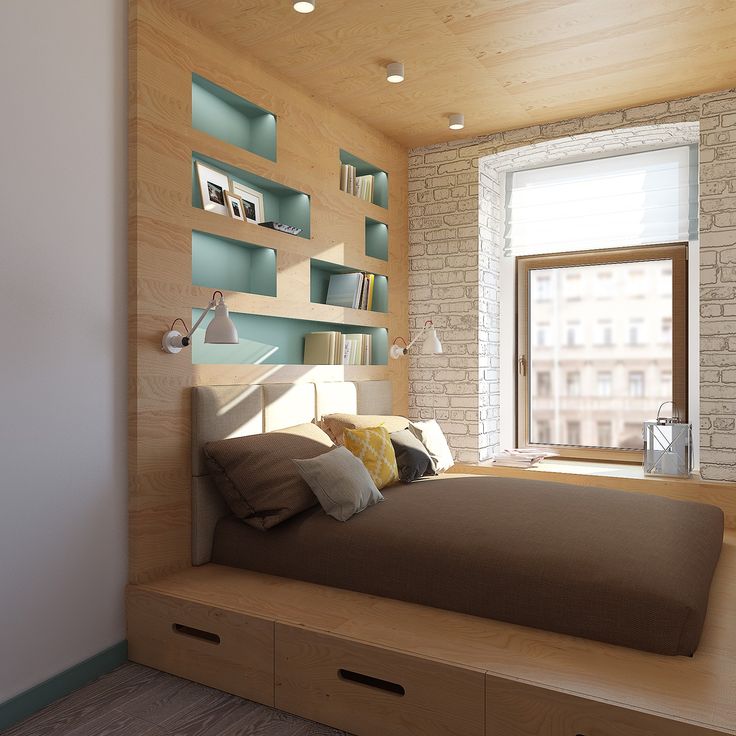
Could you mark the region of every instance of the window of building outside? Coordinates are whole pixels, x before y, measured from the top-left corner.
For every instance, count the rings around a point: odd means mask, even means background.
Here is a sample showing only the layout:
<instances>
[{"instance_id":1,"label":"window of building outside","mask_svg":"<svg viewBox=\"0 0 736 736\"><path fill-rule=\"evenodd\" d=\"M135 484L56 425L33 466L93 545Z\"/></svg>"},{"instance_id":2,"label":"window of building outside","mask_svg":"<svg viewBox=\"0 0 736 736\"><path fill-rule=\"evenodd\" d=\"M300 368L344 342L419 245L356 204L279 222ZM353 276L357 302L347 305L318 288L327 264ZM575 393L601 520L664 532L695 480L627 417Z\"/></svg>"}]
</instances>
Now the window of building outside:
<instances>
[{"instance_id":1,"label":"window of building outside","mask_svg":"<svg viewBox=\"0 0 736 736\"><path fill-rule=\"evenodd\" d=\"M602 397L610 397L612 394L613 380L611 371L598 371L596 378L596 395Z\"/></svg>"},{"instance_id":2,"label":"window of building outside","mask_svg":"<svg viewBox=\"0 0 736 736\"><path fill-rule=\"evenodd\" d=\"M645 396L645 375L643 371L630 371L628 374L628 396L638 398Z\"/></svg>"},{"instance_id":3,"label":"window of building outside","mask_svg":"<svg viewBox=\"0 0 736 736\"><path fill-rule=\"evenodd\" d=\"M609 421L599 421L597 424L597 444L602 447L610 447L612 443L612 423Z\"/></svg>"},{"instance_id":4,"label":"window of building outside","mask_svg":"<svg viewBox=\"0 0 736 736\"><path fill-rule=\"evenodd\" d=\"M537 393L539 396L546 397L550 396L551 392L551 374L547 371L537 371Z\"/></svg>"},{"instance_id":5,"label":"window of building outside","mask_svg":"<svg viewBox=\"0 0 736 736\"><path fill-rule=\"evenodd\" d=\"M609 346L613 344L613 327L611 319L602 319L597 321L596 330L596 345Z\"/></svg>"},{"instance_id":6,"label":"window of building outside","mask_svg":"<svg viewBox=\"0 0 736 736\"><path fill-rule=\"evenodd\" d=\"M576 420L572 421L568 421L566 430L567 436L567 444L573 446L581 445L581 431L580 422Z\"/></svg>"},{"instance_id":7,"label":"window of building outside","mask_svg":"<svg viewBox=\"0 0 736 736\"><path fill-rule=\"evenodd\" d=\"M526 358L527 375L518 376L517 430L519 446L544 445L562 455L595 459L636 459L641 457L641 423L652 418L663 401L675 401L680 416L687 417L687 277L686 244L522 257L517 260L518 353ZM571 283L581 298L569 299ZM537 285L540 280L546 284L540 289ZM602 300L601 292L611 295Z\"/></svg>"}]
</instances>

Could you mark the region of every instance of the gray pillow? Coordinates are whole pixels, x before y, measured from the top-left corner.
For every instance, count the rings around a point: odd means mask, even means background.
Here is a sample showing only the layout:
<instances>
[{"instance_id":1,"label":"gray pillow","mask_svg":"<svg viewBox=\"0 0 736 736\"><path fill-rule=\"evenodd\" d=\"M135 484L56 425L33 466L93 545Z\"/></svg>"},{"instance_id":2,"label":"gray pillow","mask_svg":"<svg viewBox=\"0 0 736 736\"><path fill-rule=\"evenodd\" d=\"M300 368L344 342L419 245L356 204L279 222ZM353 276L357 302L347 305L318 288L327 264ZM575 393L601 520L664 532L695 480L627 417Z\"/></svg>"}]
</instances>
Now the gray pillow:
<instances>
[{"instance_id":1,"label":"gray pillow","mask_svg":"<svg viewBox=\"0 0 736 736\"><path fill-rule=\"evenodd\" d=\"M340 446L317 457L304 459L294 460L300 474L310 487L326 513L339 521L345 521L366 508L383 500L383 496L378 490L366 468L359 459L344 447Z\"/></svg>"}]
</instances>

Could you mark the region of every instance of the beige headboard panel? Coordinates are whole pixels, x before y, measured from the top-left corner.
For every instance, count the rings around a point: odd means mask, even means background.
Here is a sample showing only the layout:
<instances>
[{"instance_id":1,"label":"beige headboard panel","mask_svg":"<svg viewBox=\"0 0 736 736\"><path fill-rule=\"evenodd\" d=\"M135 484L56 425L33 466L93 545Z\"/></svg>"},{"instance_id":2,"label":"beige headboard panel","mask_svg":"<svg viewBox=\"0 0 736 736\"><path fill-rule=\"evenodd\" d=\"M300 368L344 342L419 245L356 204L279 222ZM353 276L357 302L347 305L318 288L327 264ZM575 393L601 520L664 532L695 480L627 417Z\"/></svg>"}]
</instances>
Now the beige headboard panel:
<instances>
[{"instance_id":1,"label":"beige headboard panel","mask_svg":"<svg viewBox=\"0 0 736 736\"><path fill-rule=\"evenodd\" d=\"M313 421L326 414L340 412L368 414L392 414L392 391L390 381L277 384L258 384L227 386L201 386L192 388L192 563L197 566L210 561L215 527L219 519L228 513L227 508L208 475L201 447L209 441L261 433Z\"/></svg>"}]
</instances>

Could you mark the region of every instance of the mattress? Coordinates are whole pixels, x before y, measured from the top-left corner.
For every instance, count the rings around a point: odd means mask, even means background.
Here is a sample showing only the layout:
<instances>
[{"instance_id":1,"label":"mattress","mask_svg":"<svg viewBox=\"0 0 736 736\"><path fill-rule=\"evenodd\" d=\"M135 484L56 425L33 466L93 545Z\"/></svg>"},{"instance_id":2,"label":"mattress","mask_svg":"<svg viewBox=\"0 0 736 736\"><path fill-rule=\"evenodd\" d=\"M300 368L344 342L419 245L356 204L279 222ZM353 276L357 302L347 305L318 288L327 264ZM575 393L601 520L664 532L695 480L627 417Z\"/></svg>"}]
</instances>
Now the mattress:
<instances>
[{"instance_id":1,"label":"mattress","mask_svg":"<svg viewBox=\"0 0 736 736\"><path fill-rule=\"evenodd\" d=\"M384 489L385 500L342 524L328 516L317 506L263 533L230 516L222 519L215 530L212 562L412 602L667 655L691 655L698 645L705 617L710 585L723 540L723 513L718 507L640 494L527 480L453 476L440 477Z\"/></svg>"}]
</instances>

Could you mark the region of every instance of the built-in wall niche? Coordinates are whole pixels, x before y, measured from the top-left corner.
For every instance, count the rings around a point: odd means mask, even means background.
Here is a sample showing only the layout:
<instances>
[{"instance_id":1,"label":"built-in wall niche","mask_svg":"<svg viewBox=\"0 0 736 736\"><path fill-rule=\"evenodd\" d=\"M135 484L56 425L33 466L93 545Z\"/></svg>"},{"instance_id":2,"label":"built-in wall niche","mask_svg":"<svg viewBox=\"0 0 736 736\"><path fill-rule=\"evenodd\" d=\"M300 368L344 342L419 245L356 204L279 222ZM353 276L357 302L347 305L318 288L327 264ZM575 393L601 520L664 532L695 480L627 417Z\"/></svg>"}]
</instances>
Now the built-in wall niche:
<instances>
[{"instance_id":1,"label":"built-in wall niche","mask_svg":"<svg viewBox=\"0 0 736 736\"><path fill-rule=\"evenodd\" d=\"M277 254L273 249L197 231L192 231L192 281L194 285L227 291L242 292L276 297L277 293Z\"/></svg>"},{"instance_id":2,"label":"built-in wall niche","mask_svg":"<svg viewBox=\"0 0 736 736\"><path fill-rule=\"evenodd\" d=\"M235 324L239 337L239 345L204 344L205 329L201 328L192 337L192 363L197 364L284 364L303 365L305 335L312 332L325 331L335 331L347 334L367 333L372 336L371 365L386 365L388 360L388 331L383 328L339 324L271 316L230 312L230 316ZM201 316L201 309L192 309L192 324ZM213 316L211 311L202 323L204 328L208 325Z\"/></svg>"},{"instance_id":3,"label":"built-in wall niche","mask_svg":"<svg viewBox=\"0 0 736 736\"><path fill-rule=\"evenodd\" d=\"M310 298L313 303L326 304L331 275L355 273L365 273L360 270L316 259L310 259ZM388 312L388 280L386 276L374 273L374 280L371 312Z\"/></svg>"},{"instance_id":4,"label":"built-in wall niche","mask_svg":"<svg viewBox=\"0 0 736 736\"><path fill-rule=\"evenodd\" d=\"M389 247L389 234L388 227L385 223L366 217L365 220L365 255L382 260L388 261Z\"/></svg>"},{"instance_id":5,"label":"built-in wall niche","mask_svg":"<svg viewBox=\"0 0 736 736\"><path fill-rule=\"evenodd\" d=\"M354 193L352 186L349 182L346 188L343 181L343 166L345 165L354 167L356 177L371 175L373 178L373 190L372 203L384 208L388 208L388 174L379 168L340 148L341 177L340 177L341 189L350 193Z\"/></svg>"},{"instance_id":6,"label":"built-in wall niche","mask_svg":"<svg viewBox=\"0 0 736 736\"><path fill-rule=\"evenodd\" d=\"M249 151L272 161L276 161L277 155L276 139L277 121L274 114L215 84L197 74L192 73L192 127L216 138Z\"/></svg>"},{"instance_id":7,"label":"built-in wall niche","mask_svg":"<svg viewBox=\"0 0 736 736\"><path fill-rule=\"evenodd\" d=\"M263 197L263 221L271 221L278 222L301 229L299 237L310 239L310 198L307 194L196 152L192 156L192 206L202 208L202 201L195 163L199 161L208 167L224 174L233 182L238 182L261 193ZM242 226L246 231L259 226L244 222ZM226 214L221 216L230 217Z\"/></svg>"}]
</instances>

